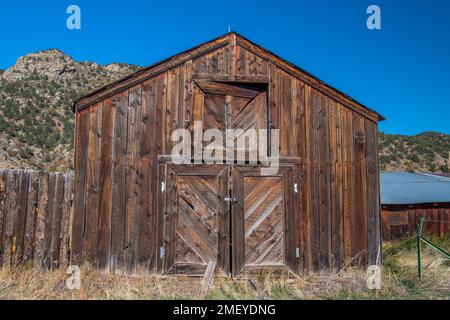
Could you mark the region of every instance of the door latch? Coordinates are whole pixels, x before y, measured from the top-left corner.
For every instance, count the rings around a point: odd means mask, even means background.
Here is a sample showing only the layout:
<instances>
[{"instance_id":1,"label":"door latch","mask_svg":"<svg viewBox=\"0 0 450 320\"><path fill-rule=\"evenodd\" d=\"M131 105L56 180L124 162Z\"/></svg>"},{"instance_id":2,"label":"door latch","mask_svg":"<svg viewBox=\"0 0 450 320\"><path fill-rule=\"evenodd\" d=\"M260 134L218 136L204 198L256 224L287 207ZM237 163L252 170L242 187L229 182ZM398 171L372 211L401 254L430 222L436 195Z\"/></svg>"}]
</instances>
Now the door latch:
<instances>
[{"instance_id":1,"label":"door latch","mask_svg":"<svg viewBox=\"0 0 450 320\"><path fill-rule=\"evenodd\" d=\"M298 191L298 184L296 183L294 183L294 191L297 195Z\"/></svg>"},{"instance_id":2,"label":"door latch","mask_svg":"<svg viewBox=\"0 0 450 320\"><path fill-rule=\"evenodd\" d=\"M237 203L237 199L233 198L225 198L224 201L227 202L233 203Z\"/></svg>"}]
</instances>

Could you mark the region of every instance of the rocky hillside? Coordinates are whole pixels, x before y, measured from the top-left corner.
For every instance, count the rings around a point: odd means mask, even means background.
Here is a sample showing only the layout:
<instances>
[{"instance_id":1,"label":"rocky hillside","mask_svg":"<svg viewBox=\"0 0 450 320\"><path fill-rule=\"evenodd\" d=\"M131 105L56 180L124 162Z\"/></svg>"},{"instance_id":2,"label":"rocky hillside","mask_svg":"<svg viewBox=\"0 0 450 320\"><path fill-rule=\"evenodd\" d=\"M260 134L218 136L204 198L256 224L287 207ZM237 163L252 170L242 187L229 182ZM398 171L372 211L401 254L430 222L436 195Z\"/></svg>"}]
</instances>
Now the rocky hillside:
<instances>
[{"instance_id":1,"label":"rocky hillside","mask_svg":"<svg viewBox=\"0 0 450 320\"><path fill-rule=\"evenodd\" d=\"M138 67L126 64L112 64L104 66L91 62L77 62L59 50L46 50L19 58L14 66L4 71L0 71L0 167L9 167L33 169L58 170L70 169L73 145L73 137L74 117L71 109L73 101L93 90L136 71Z\"/></svg>"},{"instance_id":2,"label":"rocky hillside","mask_svg":"<svg viewBox=\"0 0 450 320\"><path fill-rule=\"evenodd\" d=\"M138 70L137 66L119 63L104 66L91 62L77 62L59 50L46 50L19 58L14 66L6 70L0 70L0 167L53 170L68 170L71 166L73 143L73 114L71 110L73 101L91 91ZM381 170L388 171L449 172L450 135L436 133L426 133L415 136L389 135L380 133L380 154Z\"/></svg>"},{"instance_id":3,"label":"rocky hillside","mask_svg":"<svg viewBox=\"0 0 450 320\"><path fill-rule=\"evenodd\" d=\"M450 135L432 132L428 132L414 136L392 135L380 133L379 137L380 149L380 162L381 170L386 171L430 172L443 173L449 173L450 161Z\"/></svg>"}]
</instances>

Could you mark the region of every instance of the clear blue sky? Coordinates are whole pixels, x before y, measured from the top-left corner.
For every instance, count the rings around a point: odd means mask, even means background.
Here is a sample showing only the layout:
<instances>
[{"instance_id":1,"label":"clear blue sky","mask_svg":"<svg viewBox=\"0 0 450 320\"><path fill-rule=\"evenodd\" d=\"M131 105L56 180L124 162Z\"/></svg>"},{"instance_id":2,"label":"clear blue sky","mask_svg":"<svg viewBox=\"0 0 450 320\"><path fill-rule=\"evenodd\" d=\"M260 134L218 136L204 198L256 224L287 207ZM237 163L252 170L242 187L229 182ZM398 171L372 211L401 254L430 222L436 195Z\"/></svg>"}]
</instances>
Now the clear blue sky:
<instances>
[{"instance_id":1,"label":"clear blue sky","mask_svg":"<svg viewBox=\"0 0 450 320\"><path fill-rule=\"evenodd\" d=\"M50 0L4 1L0 4L0 33L1 39L0 68L5 69L14 64L17 58L28 53L49 48L59 48L78 60L88 60L105 64L113 62L126 62L145 66L226 33L229 25L234 30L304 69L386 116L388 120L380 125L381 130L391 133L414 134L426 131L450 132L450 0L339 0L213 1L146 1L128 0L124 1ZM69 31L66 27L66 8L71 4L78 4L82 11L82 31ZM382 12L382 31L371 31L366 28L366 8L371 4L380 5Z\"/></svg>"}]
</instances>

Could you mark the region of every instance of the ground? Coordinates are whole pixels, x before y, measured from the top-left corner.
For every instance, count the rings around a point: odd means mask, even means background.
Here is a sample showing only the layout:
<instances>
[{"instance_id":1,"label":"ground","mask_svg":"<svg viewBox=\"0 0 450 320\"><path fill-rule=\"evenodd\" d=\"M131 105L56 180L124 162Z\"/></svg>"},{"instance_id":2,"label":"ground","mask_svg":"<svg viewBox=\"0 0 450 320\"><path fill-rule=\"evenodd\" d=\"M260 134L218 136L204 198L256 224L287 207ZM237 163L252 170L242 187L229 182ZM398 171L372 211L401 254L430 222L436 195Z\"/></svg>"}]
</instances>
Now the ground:
<instances>
[{"instance_id":1,"label":"ground","mask_svg":"<svg viewBox=\"0 0 450 320\"><path fill-rule=\"evenodd\" d=\"M360 299L450 299L450 264L439 255L428 248L424 250L423 258L424 276L422 281L418 280L417 269L416 242L415 237L406 240L384 244L383 250L384 264L382 270L382 289L378 291L368 290L366 284L367 274L360 269L352 268L334 273L314 274L302 277L291 276L278 279L268 274L262 274L249 280L234 281L227 279L215 279L214 284L207 293L201 291L201 279L160 277L150 275L138 276L102 274L87 266L83 267L81 273L81 288L77 290L69 290L66 286L67 275L65 270L45 271L26 266L15 268L5 267L0 270L0 299L200 299L320 299L337 300ZM450 248L450 237L433 240L448 251Z\"/></svg>"}]
</instances>

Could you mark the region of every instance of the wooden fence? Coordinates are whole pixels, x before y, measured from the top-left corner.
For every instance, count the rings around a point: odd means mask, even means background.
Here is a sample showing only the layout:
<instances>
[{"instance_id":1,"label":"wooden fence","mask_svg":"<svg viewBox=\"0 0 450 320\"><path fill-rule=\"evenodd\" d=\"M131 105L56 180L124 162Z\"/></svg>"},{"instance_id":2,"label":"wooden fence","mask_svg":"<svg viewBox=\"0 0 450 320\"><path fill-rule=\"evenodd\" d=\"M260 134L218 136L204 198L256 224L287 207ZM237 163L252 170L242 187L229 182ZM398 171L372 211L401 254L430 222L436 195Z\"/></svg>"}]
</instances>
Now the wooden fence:
<instances>
[{"instance_id":1,"label":"wooden fence","mask_svg":"<svg viewBox=\"0 0 450 320\"><path fill-rule=\"evenodd\" d=\"M51 268L67 265L69 260L70 226L72 202L73 182L73 173L53 173L19 170L0 170L0 266L13 265L24 263L30 263L47 268Z\"/></svg>"},{"instance_id":2,"label":"wooden fence","mask_svg":"<svg viewBox=\"0 0 450 320\"><path fill-rule=\"evenodd\" d=\"M439 204L428 204L406 205L383 205L382 210L382 230L383 240L387 241L400 239L417 234L420 217L425 217L424 230L423 228L424 235L431 235L442 236L450 234L450 203L441 203Z\"/></svg>"}]
</instances>

